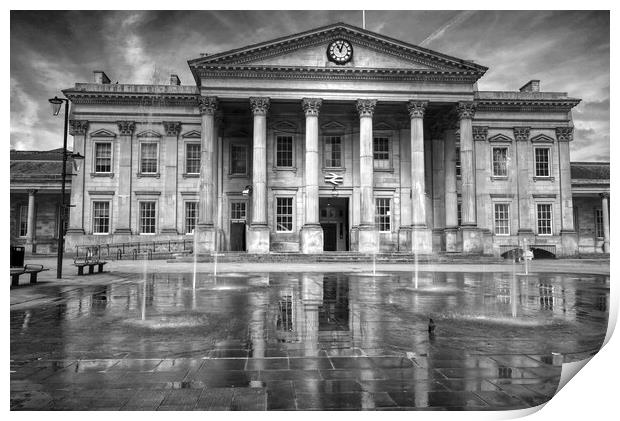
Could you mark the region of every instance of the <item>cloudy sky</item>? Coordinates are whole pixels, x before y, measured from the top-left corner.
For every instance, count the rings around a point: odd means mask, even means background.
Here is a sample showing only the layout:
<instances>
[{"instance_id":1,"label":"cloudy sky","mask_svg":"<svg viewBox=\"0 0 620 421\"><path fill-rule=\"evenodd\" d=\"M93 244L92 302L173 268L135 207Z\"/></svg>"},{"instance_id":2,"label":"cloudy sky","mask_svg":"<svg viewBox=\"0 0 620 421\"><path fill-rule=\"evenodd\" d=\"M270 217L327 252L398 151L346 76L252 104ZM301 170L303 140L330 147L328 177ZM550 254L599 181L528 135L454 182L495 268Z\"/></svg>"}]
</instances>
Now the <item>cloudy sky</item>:
<instances>
[{"instance_id":1,"label":"cloudy sky","mask_svg":"<svg viewBox=\"0 0 620 421\"><path fill-rule=\"evenodd\" d=\"M78 82L91 81L93 70L104 70L115 83L143 83L164 82L170 73L178 73L184 85L194 83L186 61L206 52L215 53L341 21L361 27L362 13L354 11L297 11L131 12L18 12L12 11L11 19L11 149L51 149L61 146L62 118L52 116L47 99ZM530 79L541 79L542 90L567 92L583 101L574 109L575 139L571 146L571 161L609 161L610 27L608 12L480 11L367 11L366 16L367 29L463 59L471 59L490 68L479 84L479 90L516 90Z\"/></svg>"}]
</instances>

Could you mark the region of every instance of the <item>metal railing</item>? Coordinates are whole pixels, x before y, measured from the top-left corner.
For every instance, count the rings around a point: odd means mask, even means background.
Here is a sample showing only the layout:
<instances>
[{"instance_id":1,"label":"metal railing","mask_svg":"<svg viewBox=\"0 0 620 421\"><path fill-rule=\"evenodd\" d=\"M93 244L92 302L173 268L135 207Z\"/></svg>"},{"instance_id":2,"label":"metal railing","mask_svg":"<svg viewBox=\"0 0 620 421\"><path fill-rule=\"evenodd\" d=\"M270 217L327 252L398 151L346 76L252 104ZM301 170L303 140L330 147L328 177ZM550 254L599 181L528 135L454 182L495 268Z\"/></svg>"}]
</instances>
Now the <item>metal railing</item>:
<instances>
[{"instance_id":1,"label":"metal railing","mask_svg":"<svg viewBox=\"0 0 620 421\"><path fill-rule=\"evenodd\" d=\"M88 245L76 245L76 257L95 257L101 260L103 259L114 260L145 258L151 260L154 254L192 253L194 245L192 240L170 240L166 241L136 242L115 243Z\"/></svg>"}]
</instances>

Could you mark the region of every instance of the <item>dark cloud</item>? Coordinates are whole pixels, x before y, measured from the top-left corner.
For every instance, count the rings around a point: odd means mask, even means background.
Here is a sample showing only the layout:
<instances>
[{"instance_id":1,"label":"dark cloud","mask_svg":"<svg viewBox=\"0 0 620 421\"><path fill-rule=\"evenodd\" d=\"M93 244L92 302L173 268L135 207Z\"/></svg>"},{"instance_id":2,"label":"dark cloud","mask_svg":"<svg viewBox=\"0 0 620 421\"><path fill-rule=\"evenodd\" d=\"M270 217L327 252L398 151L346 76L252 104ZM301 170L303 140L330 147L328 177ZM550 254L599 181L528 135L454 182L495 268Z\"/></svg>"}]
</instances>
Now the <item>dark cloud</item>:
<instances>
[{"instance_id":1,"label":"dark cloud","mask_svg":"<svg viewBox=\"0 0 620 421\"><path fill-rule=\"evenodd\" d=\"M129 83L150 83L171 73L179 74L184 84L194 84L186 61L206 52L214 53L283 36L340 21L361 26L361 11L120 11L112 12L90 11L12 11L11 16L11 145L21 149L58 147L63 119L51 117L47 100L78 81L90 81L94 69L104 69L114 81ZM609 160L609 69L610 33L609 12L605 11L367 11L367 29L464 59L471 59L490 68L479 84L480 90L515 90L530 79L540 79L544 90L567 92L572 96L584 100L573 112L576 130L572 150L573 157Z\"/></svg>"}]
</instances>

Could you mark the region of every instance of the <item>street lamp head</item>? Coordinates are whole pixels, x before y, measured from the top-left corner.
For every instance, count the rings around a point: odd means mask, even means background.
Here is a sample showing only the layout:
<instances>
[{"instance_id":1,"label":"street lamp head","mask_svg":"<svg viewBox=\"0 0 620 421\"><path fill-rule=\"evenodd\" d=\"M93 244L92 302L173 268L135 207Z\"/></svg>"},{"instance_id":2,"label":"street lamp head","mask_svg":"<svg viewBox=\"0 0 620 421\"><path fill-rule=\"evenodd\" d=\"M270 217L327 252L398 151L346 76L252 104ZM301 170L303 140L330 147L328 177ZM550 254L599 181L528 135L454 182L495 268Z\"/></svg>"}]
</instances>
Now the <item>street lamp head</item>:
<instances>
[{"instance_id":1,"label":"street lamp head","mask_svg":"<svg viewBox=\"0 0 620 421\"><path fill-rule=\"evenodd\" d=\"M81 166L84 160L84 156L83 156L78 152L76 153L72 153L71 156L73 161L73 165L74 171L76 173L80 172Z\"/></svg>"},{"instance_id":2,"label":"street lamp head","mask_svg":"<svg viewBox=\"0 0 620 421\"><path fill-rule=\"evenodd\" d=\"M53 98L49 99L49 101L52 106L53 115L56 116L59 114L63 100L56 96Z\"/></svg>"}]
</instances>

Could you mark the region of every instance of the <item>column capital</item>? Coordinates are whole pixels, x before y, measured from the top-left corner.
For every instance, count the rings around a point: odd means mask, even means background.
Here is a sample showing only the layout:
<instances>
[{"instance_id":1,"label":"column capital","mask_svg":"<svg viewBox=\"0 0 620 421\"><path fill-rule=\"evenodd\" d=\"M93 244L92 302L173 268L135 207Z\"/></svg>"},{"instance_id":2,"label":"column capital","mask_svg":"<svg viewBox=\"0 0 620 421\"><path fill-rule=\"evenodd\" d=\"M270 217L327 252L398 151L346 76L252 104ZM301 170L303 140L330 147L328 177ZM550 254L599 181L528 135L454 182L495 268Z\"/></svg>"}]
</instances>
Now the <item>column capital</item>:
<instances>
[{"instance_id":1,"label":"column capital","mask_svg":"<svg viewBox=\"0 0 620 421\"><path fill-rule=\"evenodd\" d=\"M356 107L360 117L372 117L377 103L377 99L358 99L356 103Z\"/></svg>"},{"instance_id":2,"label":"column capital","mask_svg":"<svg viewBox=\"0 0 620 421\"><path fill-rule=\"evenodd\" d=\"M177 137L181 130L181 122L177 121L163 121L164 131L165 129L166 135L167 136Z\"/></svg>"},{"instance_id":3,"label":"column capital","mask_svg":"<svg viewBox=\"0 0 620 421\"><path fill-rule=\"evenodd\" d=\"M516 141L525 141L529 140L530 132L530 127L515 127L513 128L514 136Z\"/></svg>"},{"instance_id":4,"label":"column capital","mask_svg":"<svg viewBox=\"0 0 620 421\"><path fill-rule=\"evenodd\" d=\"M472 128L472 132L474 141L485 141L487 140L488 132L488 127L484 126L473 126Z\"/></svg>"},{"instance_id":5,"label":"column capital","mask_svg":"<svg viewBox=\"0 0 620 421\"><path fill-rule=\"evenodd\" d=\"M320 108L322 105L322 98L302 98L302 107L306 116L318 116Z\"/></svg>"},{"instance_id":6,"label":"column capital","mask_svg":"<svg viewBox=\"0 0 620 421\"><path fill-rule=\"evenodd\" d=\"M556 137L559 142L563 142L564 141L569 142L573 140L573 127L556 127L555 131L556 133Z\"/></svg>"},{"instance_id":7,"label":"column capital","mask_svg":"<svg viewBox=\"0 0 620 421\"><path fill-rule=\"evenodd\" d=\"M135 122L133 121L117 121L117 122L119 129L120 135L131 136L133 133L135 129Z\"/></svg>"},{"instance_id":8,"label":"column capital","mask_svg":"<svg viewBox=\"0 0 620 421\"><path fill-rule=\"evenodd\" d=\"M472 119L474 116L476 107L474 102L459 102L456 109L459 117L461 119Z\"/></svg>"},{"instance_id":9,"label":"column capital","mask_svg":"<svg viewBox=\"0 0 620 421\"><path fill-rule=\"evenodd\" d=\"M33 196L39 191L35 189L30 189L28 190L27 191L27 192L29 196Z\"/></svg>"},{"instance_id":10,"label":"column capital","mask_svg":"<svg viewBox=\"0 0 620 421\"><path fill-rule=\"evenodd\" d=\"M74 136L79 135L85 135L88 128L89 121L85 120L73 120L73 119L69 121L69 131L70 135Z\"/></svg>"},{"instance_id":11,"label":"column capital","mask_svg":"<svg viewBox=\"0 0 620 421\"><path fill-rule=\"evenodd\" d=\"M200 114L214 115L217 109L218 105L218 101L217 97L213 96L201 96L198 100L198 106Z\"/></svg>"},{"instance_id":12,"label":"column capital","mask_svg":"<svg viewBox=\"0 0 620 421\"><path fill-rule=\"evenodd\" d=\"M603 199L609 199L610 195L611 194L606 192L604 193L600 193L599 196Z\"/></svg>"},{"instance_id":13,"label":"column capital","mask_svg":"<svg viewBox=\"0 0 620 421\"><path fill-rule=\"evenodd\" d=\"M250 97L249 99L252 112L255 117L261 115L266 116L270 106L270 97Z\"/></svg>"},{"instance_id":14,"label":"column capital","mask_svg":"<svg viewBox=\"0 0 620 421\"><path fill-rule=\"evenodd\" d=\"M425 110L428 104L428 101L421 101L409 100L407 104L407 108L410 116L410 118L424 118Z\"/></svg>"}]
</instances>

